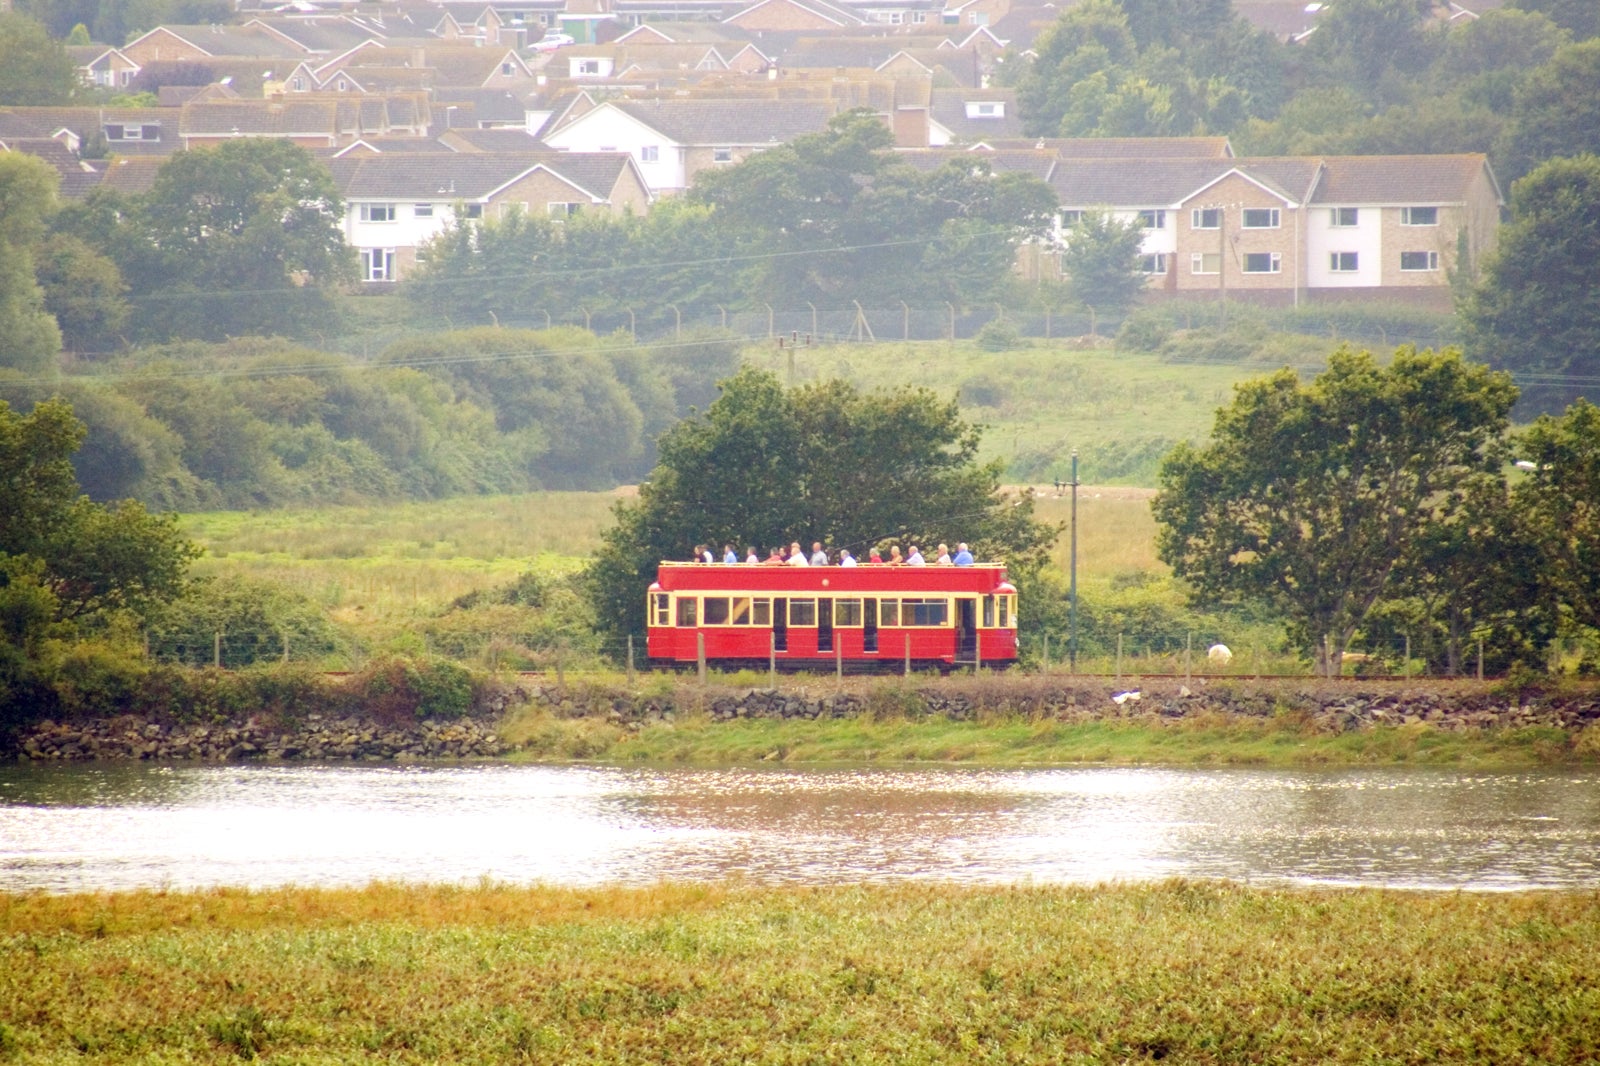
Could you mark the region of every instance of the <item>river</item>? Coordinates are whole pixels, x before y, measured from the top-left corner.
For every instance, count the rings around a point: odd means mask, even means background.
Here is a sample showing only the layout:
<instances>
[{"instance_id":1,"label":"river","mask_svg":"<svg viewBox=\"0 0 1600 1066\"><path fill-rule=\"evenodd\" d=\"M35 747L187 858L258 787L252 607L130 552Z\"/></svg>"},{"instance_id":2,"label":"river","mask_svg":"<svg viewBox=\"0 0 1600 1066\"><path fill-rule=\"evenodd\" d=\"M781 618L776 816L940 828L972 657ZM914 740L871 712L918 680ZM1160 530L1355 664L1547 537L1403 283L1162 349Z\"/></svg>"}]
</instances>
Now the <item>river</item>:
<instances>
[{"instance_id":1,"label":"river","mask_svg":"<svg viewBox=\"0 0 1600 1066\"><path fill-rule=\"evenodd\" d=\"M373 881L542 883L573 886L739 878L756 883L817 884L929 879L968 883L1090 883L1182 877L1235 879L1254 883L1494 890L1600 887L1600 776L1588 771L1493 773L1408 769L1312 771L1135 769L635 768L485 764L448 766L19 764L0 767L0 891L76 891L215 886L358 885Z\"/></svg>"}]
</instances>

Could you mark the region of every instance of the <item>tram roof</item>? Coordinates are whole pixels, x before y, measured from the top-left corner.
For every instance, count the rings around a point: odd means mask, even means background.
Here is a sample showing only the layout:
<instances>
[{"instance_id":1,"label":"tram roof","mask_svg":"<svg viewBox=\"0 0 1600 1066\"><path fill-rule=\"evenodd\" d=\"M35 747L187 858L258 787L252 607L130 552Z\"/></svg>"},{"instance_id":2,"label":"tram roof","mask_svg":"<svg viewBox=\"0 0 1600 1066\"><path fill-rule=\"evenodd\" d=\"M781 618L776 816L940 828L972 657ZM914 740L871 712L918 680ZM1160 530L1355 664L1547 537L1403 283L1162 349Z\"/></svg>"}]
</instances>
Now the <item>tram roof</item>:
<instances>
[{"instance_id":1,"label":"tram roof","mask_svg":"<svg viewBox=\"0 0 1600 1066\"><path fill-rule=\"evenodd\" d=\"M1007 583L1004 563L986 563L969 566L864 564L854 567L661 562L657 580L651 589L672 592L733 592L815 594L836 593L973 593L1014 592L1014 588Z\"/></svg>"}]
</instances>

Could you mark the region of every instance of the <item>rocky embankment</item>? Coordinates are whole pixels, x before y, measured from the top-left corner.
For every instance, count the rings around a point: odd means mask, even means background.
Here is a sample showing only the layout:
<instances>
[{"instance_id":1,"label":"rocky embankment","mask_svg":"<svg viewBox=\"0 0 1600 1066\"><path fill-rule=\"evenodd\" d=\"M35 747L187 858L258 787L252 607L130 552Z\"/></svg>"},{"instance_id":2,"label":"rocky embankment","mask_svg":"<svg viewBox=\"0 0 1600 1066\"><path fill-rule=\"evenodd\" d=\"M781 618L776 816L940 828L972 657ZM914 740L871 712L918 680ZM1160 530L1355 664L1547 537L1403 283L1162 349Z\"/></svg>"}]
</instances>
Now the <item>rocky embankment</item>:
<instances>
[{"instance_id":1,"label":"rocky embankment","mask_svg":"<svg viewBox=\"0 0 1600 1066\"><path fill-rule=\"evenodd\" d=\"M971 721L991 713L1072 722L1113 720L1160 725L1201 718L1298 716L1320 730L1332 732L1419 723L1450 730L1513 728L1538 725L1572 730L1600 720L1600 689L1553 694L1505 693L1483 684L1444 682L1431 686L1349 682L1207 681L1112 685L1098 680L1008 677L910 686L879 682L843 686L798 684L780 689L717 690L685 684L668 693L579 692L535 687L524 691L529 701L562 717L605 717L616 723L636 726L700 712L715 720L754 719L824 719L886 714Z\"/></svg>"},{"instance_id":2,"label":"rocky embankment","mask_svg":"<svg viewBox=\"0 0 1600 1066\"><path fill-rule=\"evenodd\" d=\"M401 728L388 727L357 717L326 719L314 715L291 729L254 720L232 725L169 725L130 717L77 723L41 722L23 736L17 752L20 759L39 761L77 761L103 759L230 761L253 760L409 760L489 757L502 754L507 748L494 732L493 722L468 719L445 722L426 722Z\"/></svg>"},{"instance_id":3,"label":"rocky embankment","mask_svg":"<svg viewBox=\"0 0 1600 1066\"><path fill-rule=\"evenodd\" d=\"M692 716L718 721L745 719L839 719L865 715L973 721L993 715L1068 722L1117 721L1160 728L1200 720L1211 723L1292 715L1302 726L1329 734L1413 724L1453 731L1546 727L1572 731L1600 725L1600 688L1570 687L1551 692L1509 692L1495 686L1465 682L1431 683L1196 680L1192 683L1115 684L1089 679L1010 676L917 683L860 679L839 684L795 680L778 689L728 689L685 682L664 689L658 684L637 690L598 686L546 686L528 682L501 692L492 705L496 710L524 707L562 718L593 718L631 729ZM255 718L232 724L180 725L127 717L80 722L41 722L21 735L12 747L18 759L41 761L112 759L231 761L244 760L408 760L494 757L513 750L496 732L497 715L391 726L358 716L309 716L291 726Z\"/></svg>"}]
</instances>

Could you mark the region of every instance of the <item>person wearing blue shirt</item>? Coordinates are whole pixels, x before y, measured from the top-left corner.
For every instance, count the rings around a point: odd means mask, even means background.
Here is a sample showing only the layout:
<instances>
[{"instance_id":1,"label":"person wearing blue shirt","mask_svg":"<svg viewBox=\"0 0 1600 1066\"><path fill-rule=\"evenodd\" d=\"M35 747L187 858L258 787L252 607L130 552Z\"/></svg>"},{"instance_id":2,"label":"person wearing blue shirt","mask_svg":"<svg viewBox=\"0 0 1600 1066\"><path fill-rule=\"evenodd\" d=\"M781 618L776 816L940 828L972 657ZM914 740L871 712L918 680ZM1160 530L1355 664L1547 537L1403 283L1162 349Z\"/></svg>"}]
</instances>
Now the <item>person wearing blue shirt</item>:
<instances>
[{"instance_id":1,"label":"person wearing blue shirt","mask_svg":"<svg viewBox=\"0 0 1600 1066\"><path fill-rule=\"evenodd\" d=\"M737 564L739 561L737 553L731 544L725 544L724 549L723 563L728 564Z\"/></svg>"},{"instance_id":2,"label":"person wearing blue shirt","mask_svg":"<svg viewBox=\"0 0 1600 1066\"><path fill-rule=\"evenodd\" d=\"M959 566L970 566L974 565L974 559L966 543L959 543L957 552L953 558L954 565Z\"/></svg>"}]
</instances>

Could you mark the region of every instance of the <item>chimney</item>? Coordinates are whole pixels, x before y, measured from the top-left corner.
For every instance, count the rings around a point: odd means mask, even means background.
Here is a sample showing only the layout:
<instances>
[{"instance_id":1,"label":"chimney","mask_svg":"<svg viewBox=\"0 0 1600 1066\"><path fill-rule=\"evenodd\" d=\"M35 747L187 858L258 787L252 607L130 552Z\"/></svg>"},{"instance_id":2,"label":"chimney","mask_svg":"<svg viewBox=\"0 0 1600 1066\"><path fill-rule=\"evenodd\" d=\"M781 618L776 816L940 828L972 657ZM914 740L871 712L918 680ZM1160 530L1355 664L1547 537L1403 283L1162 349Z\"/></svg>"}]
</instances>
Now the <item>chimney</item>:
<instances>
[{"instance_id":1,"label":"chimney","mask_svg":"<svg viewBox=\"0 0 1600 1066\"><path fill-rule=\"evenodd\" d=\"M924 107L902 107L895 110L892 121L895 148L929 148L929 136L930 132L928 110Z\"/></svg>"}]
</instances>

